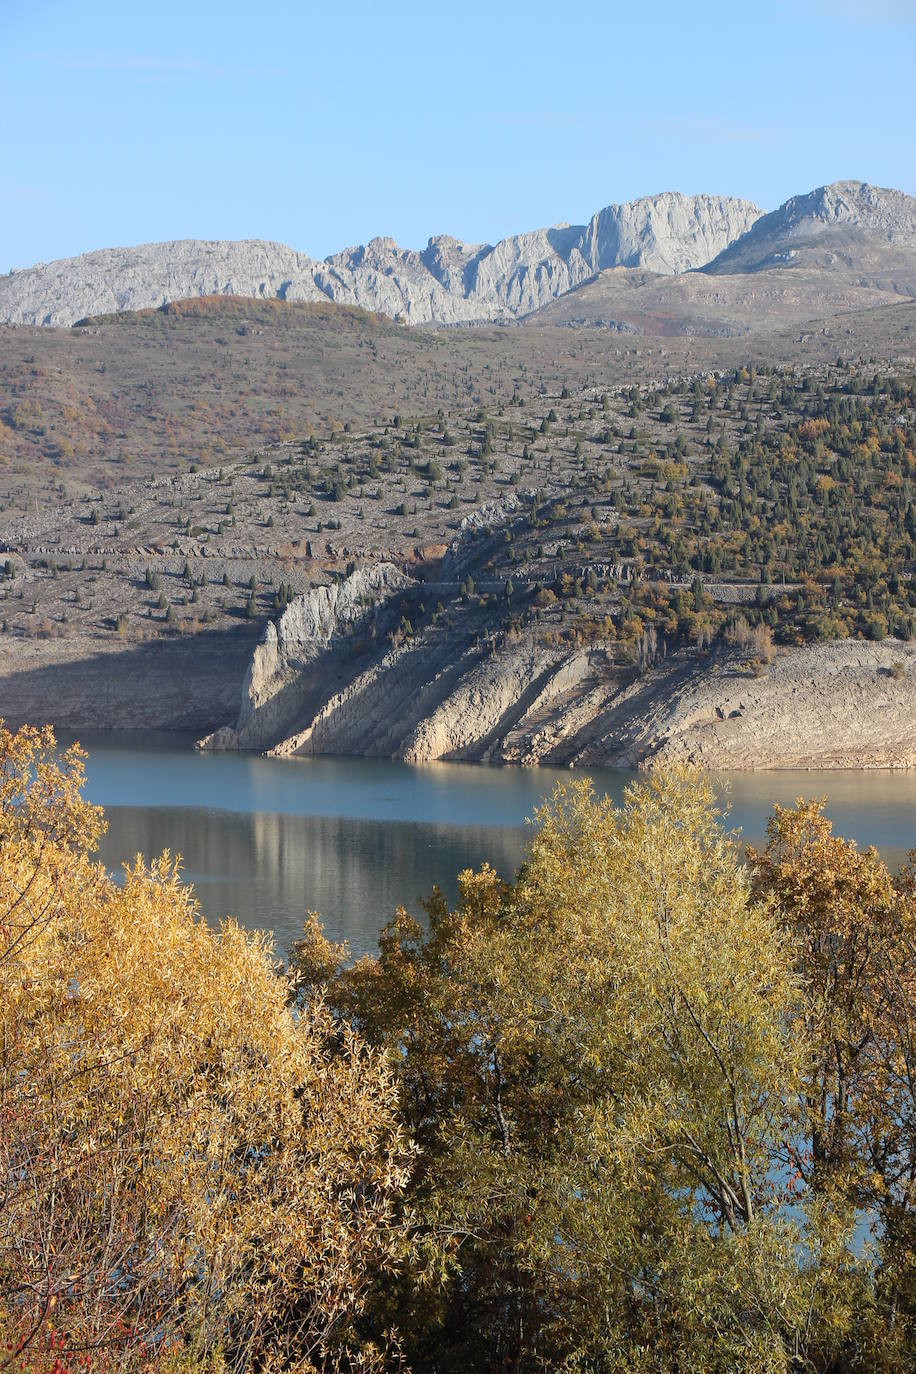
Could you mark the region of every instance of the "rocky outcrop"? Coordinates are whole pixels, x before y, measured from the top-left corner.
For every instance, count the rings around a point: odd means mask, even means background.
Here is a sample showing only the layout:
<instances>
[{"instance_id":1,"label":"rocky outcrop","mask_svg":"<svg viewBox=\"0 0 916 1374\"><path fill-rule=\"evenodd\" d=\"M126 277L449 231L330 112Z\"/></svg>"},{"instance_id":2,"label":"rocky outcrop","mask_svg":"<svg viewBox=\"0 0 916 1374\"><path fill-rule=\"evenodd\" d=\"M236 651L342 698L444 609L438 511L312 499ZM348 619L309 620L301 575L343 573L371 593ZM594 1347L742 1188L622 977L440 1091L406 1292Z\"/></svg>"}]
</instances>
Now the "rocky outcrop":
<instances>
[{"instance_id":1,"label":"rocky outcrop","mask_svg":"<svg viewBox=\"0 0 916 1374\"><path fill-rule=\"evenodd\" d=\"M759 677L726 662L684 684L651 721L652 757L690 761L709 769L790 769L909 768L916 766L916 648L890 639L879 644L847 640L793 649L779 656Z\"/></svg>"},{"instance_id":2,"label":"rocky outcrop","mask_svg":"<svg viewBox=\"0 0 916 1374\"><path fill-rule=\"evenodd\" d=\"M411 580L391 564L384 563L357 570L342 583L317 587L293 599L276 622L268 623L261 643L256 647L243 685L240 711L236 725L218 730L201 743L206 748L267 750L271 744L296 730L318 707L323 685L332 679L337 650L350 644L350 635L362 625L372 620L393 594L411 585Z\"/></svg>"},{"instance_id":3,"label":"rocky outcrop","mask_svg":"<svg viewBox=\"0 0 916 1374\"><path fill-rule=\"evenodd\" d=\"M701 266L721 253L724 247L742 237L760 217L761 211L750 202L731 198L702 195L690 197L670 193L609 207L593 217L585 233L584 255L591 265L592 272L615 266L645 269L662 274L681 273Z\"/></svg>"},{"instance_id":4,"label":"rocky outcrop","mask_svg":"<svg viewBox=\"0 0 916 1374\"><path fill-rule=\"evenodd\" d=\"M191 240L106 249L17 271L0 278L0 323L68 326L85 317L161 306L169 301L221 294L303 301L331 301L361 307L413 323L509 320L529 314L603 269L617 265L640 266L661 273L675 273L702 266L750 228L762 213L750 202L730 197L667 193L601 209L585 226L560 225L506 238L495 245L469 245L445 235L432 238L423 252L402 249L389 237L317 261L284 245L256 240L235 242Z\"/></svg>"},{"instance_id":5,"label":"rocky outcrop","mask_svg":"<svg viewBox=\"0 0 916 1374\"><path fill-rule=\"evenodd\" d=\"M398 751L405 760L417 762L446 758L460 758L520 762L540 762L537 722L572 708L590 677L591 656L586 654L563 655L528 642L520 645L510 645L477 666L462 678L456 689L410 732Z\"/></svg>"},{"instance_id":6,"label":"rocky outcrop","mask_svg":"<svg viewBox=\"0 0 916 1374\"><path fill-rule=\"evenodd\" d=\"M109 248L12 272L0 279L0 322L68 327L84 317L160 307L168 302L220 294L308 301L327 300L312 279L313 260L281 244L252 240L235 242L187 240L125 248Z\"/></svg>"},{"instance_id":7,"label":"rocky outcrop","mask_svg":"<svg viewBox=\"0 0 916 1374\"><path fill-rule=\"evenodd\" d=\"M733 650L708 658L681 654L628 681L584 671L578 688L508 755L522 762L547 762L577 765L640 767L656 760L687 762L712 770L885 768L916 767L916 648L891 640L878 644L849 640L782 651L771 664L752 666Z\"/></svg>"},{"instance_id":8,"label":"rocky outcrop","mask_svg":"<svg viewBox=\"0 0 916 1374\"><path fill-rule=\"evenodd\" d=\"M330 648L339 629L321 632L315 604L296 613L309 628L306 645L328 644L324 655L285 653L272 638L259 649L245 693L239 727L210 739L210 747L254 747L273 754L351 754L401 758L409 761L464 760L576 766L642 767L657 759L676 760L718 770L916 767L916 648L890 640L880 644L844 641L784 651L770 665L752 667L734 650L709 657L683 652L643 673L621 668L602 645L570 651L523 635L482 645L471 636L430 634L392 646L371 660L331 663ZM296 675L292 661L300 662L297 730L287 729L296 712L275 709Z\"/></svg>"}]
</instances>

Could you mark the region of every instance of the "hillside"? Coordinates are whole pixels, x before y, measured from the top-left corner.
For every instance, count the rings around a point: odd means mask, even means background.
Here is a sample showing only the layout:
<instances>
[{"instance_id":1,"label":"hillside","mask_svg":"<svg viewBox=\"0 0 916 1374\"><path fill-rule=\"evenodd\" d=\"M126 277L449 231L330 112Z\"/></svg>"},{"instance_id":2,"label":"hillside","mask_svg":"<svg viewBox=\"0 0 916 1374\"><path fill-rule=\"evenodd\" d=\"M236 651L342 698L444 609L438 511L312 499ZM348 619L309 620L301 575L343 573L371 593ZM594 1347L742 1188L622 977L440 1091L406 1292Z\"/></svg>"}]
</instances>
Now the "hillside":
<instances>
[{"instance_id":1,"label":"hillside","mask_svg":"<svg viewBox=\"0 0 916 1374\"><path fill-rule=\"evenodd\" d=\"M229 461L264 445L396 414L433 415L465 406L506 404L513 396L576 390L588 384L610 388L701 370L733 367L744 361L770 364L916 355L916 305L908 302L826 317L821 314L775 333L707 332L695 323L716 318L708 281L701 273L665 279L621 268L614 310L631 296L655 298L640 308L643 326L658 328L657 336L608 332L603 277L557 304L555 316L533 315L531 325L450 330L414 329L347 307L218 297L108 317L71 330L0 326L0 506L22 511L49 500ZM657 288L666 281L681 292L683 314L673 316ZM560 306L576 315L594 316L590 327L568 328Z\"/></svg>"},{"instance_id":2,"label":"hillside","mask_svg":"<svg viewBox=\"0 0 916 1374\"><path fill-rule=\"evenodd\" d=\"M712 338L775 334L827 315L838 317L916 298L916 252L905 259L906 270L882 285L869 284L860 271L824 270L816 264L793 266L791 272L777 268L715 276L696 271L669 278L635 269L616 268L605 271L528 317L525 323L533 326L596 327L622 334L666 337L691 336Z\"/></svg>"},{"instance_id":3,"label":"hillside","mask_svg":"<svg viewBox=\"0 0 916 1374\"><path fill-rule=\"evenodd\" d=\"M220 747L551 763L639 763L661 752L735 766L916 762L916 675L908 642L916 638L916 384L912 360L892 365L744 366L639 386L529 388L493 402L420 416L382 416L367 427L325 430L209 468L165 474L2 515L0 714L12 720L50 716L60 726L193 728Z\"/></svg>"},{"instance_id":4,"label":"hillside","mask_svg":"<svg viewBox=\"0 0 916 1374\"><path fill-rule=\"evenodd\" d=\"M360 425L394 413L430 414L467 405L508 401L517 390L576 388L593 379L616 385L625 375L648 376L658 370L659 358L630 343L618 350L599 332L573 337L566 331L482 328L450 331L410 329L351 307L218 297L173 304L163 309L104 317L72 330L0 326L0 502L23 508L43 492L76 491L172 473L237 458L249 449L322 430Z\"/></svg>"}]
</instances>

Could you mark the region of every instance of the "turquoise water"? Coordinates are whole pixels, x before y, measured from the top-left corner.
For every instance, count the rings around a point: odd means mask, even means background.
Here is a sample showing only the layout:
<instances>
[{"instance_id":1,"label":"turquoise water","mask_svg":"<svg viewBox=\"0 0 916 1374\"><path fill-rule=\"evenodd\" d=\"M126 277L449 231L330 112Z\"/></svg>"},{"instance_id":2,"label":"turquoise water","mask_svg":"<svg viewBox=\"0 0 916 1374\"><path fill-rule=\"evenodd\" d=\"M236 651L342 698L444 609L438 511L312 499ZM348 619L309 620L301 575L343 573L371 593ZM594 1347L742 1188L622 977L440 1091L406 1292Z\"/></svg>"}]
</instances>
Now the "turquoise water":
<instances>
[{"instance_id":1,"label":"turquoise water","mask_svg":"<svg viewBox=\"0 0 916 1374\"><path fill-rule=\"evenodd\" d=\"M87 796L105 807L109 826L101 856L114 870L138 852L150 856L166 848L182 856L186 878L195 885L203 913L212 920L231 913L247 926L272 930L281 955L299 932L306 909L318 910L332 939L348 939L354 954L373 948L379 930L400 902L419 913L419 900L437 883L453 898L457 873L486 859L509 878L522 860L530 830L525 820L556 784L584 774L549 768L527 770L454 764L408 765L385 760L341 759L266 759L245 755L200 755L176 736L83 736L88 751ZM874 771L863 773L776 772L732 775L719 781L730 797L729 825L740 829L745 841L759 842L773 801L789 804L800 796L826 796L837 832L877 846L893 864L916 842L916 773ZM633 774L614 770L586 770L598 789L618 801Z\"/></svg>"}]
</instances>

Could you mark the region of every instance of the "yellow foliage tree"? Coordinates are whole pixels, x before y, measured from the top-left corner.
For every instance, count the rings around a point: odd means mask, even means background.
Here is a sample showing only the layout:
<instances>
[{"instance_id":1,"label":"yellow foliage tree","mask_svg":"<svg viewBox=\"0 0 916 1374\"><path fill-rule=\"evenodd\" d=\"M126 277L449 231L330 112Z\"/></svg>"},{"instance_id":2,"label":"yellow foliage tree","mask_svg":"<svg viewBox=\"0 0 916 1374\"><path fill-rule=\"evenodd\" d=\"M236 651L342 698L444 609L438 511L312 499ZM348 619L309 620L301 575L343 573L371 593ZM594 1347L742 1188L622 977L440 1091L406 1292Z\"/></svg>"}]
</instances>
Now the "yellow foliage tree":
<instances>
[{"instance_id":1,"label":"yellow foliage tree","mask_svg":"<svg viewBox=\"0 0 916 1374\"><path fill-rule=\"evenodd\" d=\"M421 1146L410 1185L421 1288L400 1281L378 1301L380 1313L396 1303L404 1314L417 1367L552 1370L783 1374L793 1368L827 1368L858 1323L867 1330L868 1276L848 1250L845 1219L805 1209L786 1167L807 1054L794 945L769 901L754 899L740 857L718 822L710 786L692 773L670 769L631 788L621 809L593 798L587 783L559 789L539 818L528 861L510 888L489 868L463 874L454 911L435 893L426 931L401 910L380 941L379 955L334 971L335 957L312 923L293 960L307 995L324 983L337 1017L394 1054L408 1124Z\"/></svg>"},{"instance_id":2,"label":"yellow foliage tree","mask_svg":"<svg viewBox=\"0 0 916 1374\"><path fill-rule=\"evenodd\" d=\"M860 852L855 843L834 835L822 802L800 802L793 808L774 807L765 849L748 851L757 896L770 900L794 946L797 972L804 990L795 1016L808 1051L803 1067L804 1102L793 1163L804 1180L837 1213L844 1207L858 1213L860 1228L868 1222L877 1235L876 1293L889 1338L909 1368L916 1350L916 867L914 855L895 879L873 847Z\"/></svg>"},{"instance_id":3,"label":"yellow foliage tree","mask_svg":"<svg viewBox=\"0 0 916 1374\"><path fill-rule=\"evenodd\" d=\"M8 1328L8 1362L104 1358L107 1369L150 1361L168 1348L196 1361L220 1360L233 1370L282 1366L328 1370L344 1357L370 1269L391 1264L400 1239L394 1213L408 1154L398 1126L394 1085L381 1059L312 1001L293 1015L268 942L227 920L217 932L206 926L168 854L148 866L138 859L118 886L91 857L102 817L81 799L82 758L76 749L58 758L50 731L0 732L0 1326Z\"/></svg>"}]
</instances>

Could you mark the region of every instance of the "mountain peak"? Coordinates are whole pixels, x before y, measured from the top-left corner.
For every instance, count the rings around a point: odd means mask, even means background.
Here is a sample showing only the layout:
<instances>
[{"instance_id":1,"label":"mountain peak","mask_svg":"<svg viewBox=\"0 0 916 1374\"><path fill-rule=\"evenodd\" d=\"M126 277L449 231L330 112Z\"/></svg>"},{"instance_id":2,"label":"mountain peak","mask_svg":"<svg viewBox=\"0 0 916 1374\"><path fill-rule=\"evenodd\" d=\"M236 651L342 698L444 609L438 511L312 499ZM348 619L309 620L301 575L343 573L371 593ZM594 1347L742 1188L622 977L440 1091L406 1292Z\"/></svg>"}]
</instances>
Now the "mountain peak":
<instances>
[{"instance_id":1,"label":"mountain peak","mask_svg":"<svg viewBox=\"0 0 916 1374\"><path fill-rule=\"evenodd\" d=\"M757 271L794 252L802 245L810 246L836 231L843 231L854 238L866 237L908 251L916 249L916 198L898 190L878 187L866 182L843 180L821 186L807 193L790 198L774 211L761 217L741 239L733 242L703 269L709 273Z\"/></svg>"}]
</instances>

